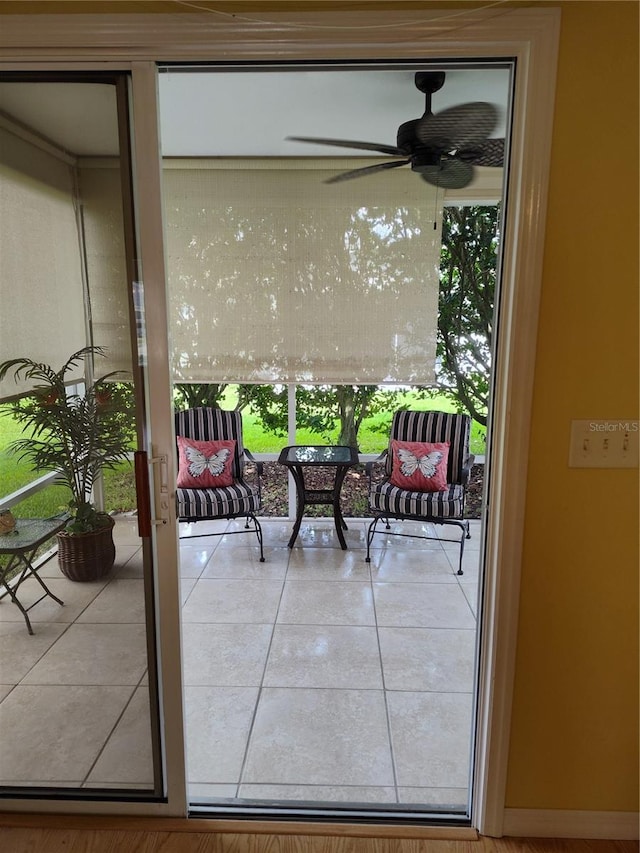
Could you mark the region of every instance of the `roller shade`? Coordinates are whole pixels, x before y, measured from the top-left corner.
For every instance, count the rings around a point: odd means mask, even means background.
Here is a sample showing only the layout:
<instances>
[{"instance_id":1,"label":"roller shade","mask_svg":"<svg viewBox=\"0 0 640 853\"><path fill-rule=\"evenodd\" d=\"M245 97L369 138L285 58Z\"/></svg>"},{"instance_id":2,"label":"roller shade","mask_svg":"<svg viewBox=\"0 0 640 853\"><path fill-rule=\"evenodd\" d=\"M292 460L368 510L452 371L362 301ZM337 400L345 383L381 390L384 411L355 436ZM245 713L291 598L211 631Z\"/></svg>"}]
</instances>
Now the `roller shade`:
<instances>
[{"instance_id":1,"label":"roller shade","mask_svg":"<svg viewBox=\"0 0 640 853\"><path fill-rule=\"evenodd\" d=\"M406 169L391 170L363 179L328 186L323 179L362 164L353 159L165 160L163 177L170 316L170 345L176 382L287 382L353 384L408 383L428 384L433 381L436 343L441 210L435 189Z\"/></svg>"},{"instance_id":2,"label":"roller shade","mask_svg":"<svg viewBox=\"0 0 640 853\"><path fill-rule=\"evenodd\" d=\"M78 238L74 205L74 190L72 166L5 130L0 128L0 361L24 356L59 368L72 353L85 345L84 303ZM30 390L30 383L15 383L11 373L0 385L0 399Z\"/></svg>"},{"instance_id":3,"label":"roller shade","mask_svg":"<svg viewBox=\"0 0 640 853\"><path fill-rule=\"evenodd\" d=\"M121 379L132 378L132 364L128 281L125 255L123 209L119 160L104 160L100 165L85 165L80 160L79 177L80 194L82 200L85 253L92 334L93 343L105 349L105 357L95 359L95 372L97 377L116 370L122 373Z\"/></svg>"}]
</instances>

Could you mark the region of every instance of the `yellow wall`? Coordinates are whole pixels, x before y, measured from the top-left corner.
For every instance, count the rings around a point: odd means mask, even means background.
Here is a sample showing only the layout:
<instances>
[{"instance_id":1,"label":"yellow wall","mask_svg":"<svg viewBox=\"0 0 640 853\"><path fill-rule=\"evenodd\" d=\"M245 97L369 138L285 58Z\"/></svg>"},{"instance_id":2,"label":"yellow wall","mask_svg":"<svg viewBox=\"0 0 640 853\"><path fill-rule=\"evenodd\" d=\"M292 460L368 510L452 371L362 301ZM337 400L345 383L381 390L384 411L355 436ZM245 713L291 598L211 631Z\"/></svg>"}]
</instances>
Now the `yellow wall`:
<instances>
[{"instance_id":1,"label":"yellow wall","mask_svg":"<svg viewBox=\"0 0 640 853\"><path fill-rule=\"evenodd\" d=\"M549 204L529 468L517 665L506 805L514 808L628 811L638 809L638 475L630 470L583 470L567 468L570 419L638 417L638 7L636 2L569 2L549 4L563 10ZM73 11L142 11L140 5L72 3ZM416 8L417 4L371 3L371 8ZM146 4L143 11L167 11L167 3ZM25 11L25 4L8 3L3 11ZM58 4L45 3L45 11L52 12ZM277 9L276 2L254 7ZM435 2L424 6L452 6Z\"/></svg>"},{"instance_id":2,"label":"yellow wall","mask_svg":"<svg viewBox=\"0 0 640 853\"><path fill-rule=\"evenodd\" d=\"M518 651L507 796L509 807L602 810L638 810L638 471L568 469L567 461L570 419L638 418L638 4L626 2L563 2L550 188L528 478Z\"/></svg>"}]
</instances>

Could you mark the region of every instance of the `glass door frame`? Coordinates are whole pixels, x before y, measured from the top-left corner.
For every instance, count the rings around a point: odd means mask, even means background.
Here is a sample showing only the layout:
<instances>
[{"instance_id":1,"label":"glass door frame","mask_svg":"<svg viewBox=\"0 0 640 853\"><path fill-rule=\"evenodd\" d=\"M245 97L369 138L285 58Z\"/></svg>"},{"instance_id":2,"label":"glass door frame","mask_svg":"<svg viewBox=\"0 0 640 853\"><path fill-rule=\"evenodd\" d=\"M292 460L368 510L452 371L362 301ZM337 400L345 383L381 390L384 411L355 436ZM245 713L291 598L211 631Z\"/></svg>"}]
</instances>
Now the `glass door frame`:
<instances>
[{"instance_id":1,"label":"glass door frame","mask_svg":"<svg viewBox=\"0 0 640 853\"><path fill-rule=\"evenodd\" d=\"M506 235L503 257L500 320L502 327L495 365L494 416L490 434L493 470L486 501L492 506L484 542L486 579L483 594L484 622L480 666L473 826L486 835L502 835L515 654L529 430L535 360L537 319L542 275L543 248L560 15L559 9L507 9L499 16L471 9L467 20L448 21L446 10L268 13L266 28L256 12L250 19L201 15L154 15L151 29L148 15L89 15L3 16L0 37L0 69L66 70L111 69L132 72L133 168L148 336L149 418L152 430L154 456L167 458L167 482L173 482L173 444L168 356L161 198L161 167L158 141L157 62L239 60L266 62L345 59L434 60L514 59L517 66L511 141L511 165L507 185ZM173 506L158 495L156 527L158 650L160 670L160 714L165 747L166 802L155 803L6 800L2 806L11 811L85 812L125 815L187 816L181 672L177 533ZM215 821L216 830L239 830L238 822ZM284 827L275 821L251 830L277 832ZM371 835L384 834L384 827L372 827Z\"/></svg>"}]
</instances>

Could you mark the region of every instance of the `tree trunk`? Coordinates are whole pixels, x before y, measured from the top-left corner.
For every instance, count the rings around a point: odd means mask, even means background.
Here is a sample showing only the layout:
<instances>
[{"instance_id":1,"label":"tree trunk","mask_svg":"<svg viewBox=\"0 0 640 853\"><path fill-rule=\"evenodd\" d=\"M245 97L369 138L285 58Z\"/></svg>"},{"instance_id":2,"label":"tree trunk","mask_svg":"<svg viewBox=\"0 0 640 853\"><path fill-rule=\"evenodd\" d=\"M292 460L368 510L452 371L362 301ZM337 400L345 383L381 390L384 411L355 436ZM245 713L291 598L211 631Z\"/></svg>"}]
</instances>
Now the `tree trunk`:
<instances>
[{"instance_id":1,"label":"tree trunk","mask_svg":"<svg viewBox=\"0 0 640 853\"><path fill-rule=\"evenodd\" d=\"M358 449L356 420L355 411L355 389L351 386L337 386L336 390L338 401L340 421L340 433L338 439L338 445L350 446Z\"/></svg>"}]
</instances>

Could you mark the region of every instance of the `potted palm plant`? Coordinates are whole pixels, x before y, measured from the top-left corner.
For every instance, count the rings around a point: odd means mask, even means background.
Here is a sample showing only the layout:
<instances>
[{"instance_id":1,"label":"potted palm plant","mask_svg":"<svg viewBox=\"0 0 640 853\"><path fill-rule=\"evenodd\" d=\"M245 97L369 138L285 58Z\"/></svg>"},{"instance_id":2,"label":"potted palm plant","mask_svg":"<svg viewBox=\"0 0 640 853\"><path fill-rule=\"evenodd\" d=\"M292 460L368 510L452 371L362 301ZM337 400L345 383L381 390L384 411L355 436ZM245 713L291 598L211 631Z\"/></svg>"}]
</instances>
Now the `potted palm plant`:
<instances>
[{"instance_id":1,"label":"potted palm plant","mask_svg":"<svg viewBox=\"0 0 640 853\"><path fill-rule=\"evenodd\" d=\"M112 381L117 374L111 373L88 385L83 394L69 393L67 386L72 380L70 373L90 359L105 354L100 347L86 347L71 355L60 369L25 358L10 359L0 364L0 381L11 371L17 381L20 377L37 383L30 395L8 402L4 410L23 426L24 437L13 442L8 448L21 459L27 460L35 471L56 471L57 482L67 486L71 493L68 525L58 535L58 555L61 571L72 580L81 581L95 580L107 573L114 563L115 549L112 533L114 522L111 516L96 509L92 499L94 483L102 470L114 467L129 454L134 433L131 389Z\"/></svg>"}]
</instances>

